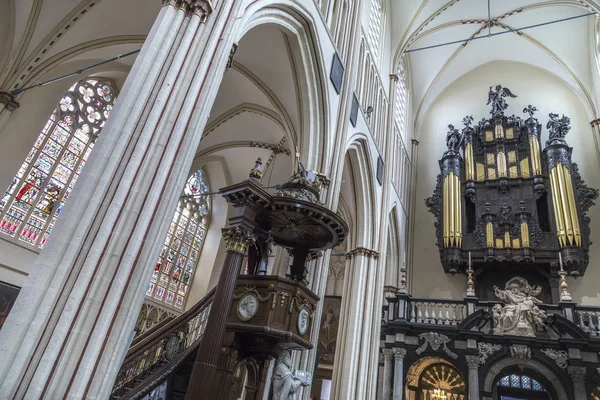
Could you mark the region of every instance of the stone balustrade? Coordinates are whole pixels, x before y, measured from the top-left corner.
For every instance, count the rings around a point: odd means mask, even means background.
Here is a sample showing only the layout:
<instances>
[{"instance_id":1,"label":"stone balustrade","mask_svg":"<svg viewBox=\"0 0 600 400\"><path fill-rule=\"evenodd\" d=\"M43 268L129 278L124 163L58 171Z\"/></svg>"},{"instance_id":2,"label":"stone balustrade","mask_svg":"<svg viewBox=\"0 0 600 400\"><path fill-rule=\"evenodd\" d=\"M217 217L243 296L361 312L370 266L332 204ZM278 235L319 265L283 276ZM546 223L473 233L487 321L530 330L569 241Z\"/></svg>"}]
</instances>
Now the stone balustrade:
<instances>
[{"instance_id":1,"label":"stone balustrade","mask_svg":"<svg viewBox=\"0 0 600 400\"><path fill-rule=\"evenodd\" d=\"M408 295L399 293L387 293L386 298L388 304L384 306L384 321L400 321L413 324L420 324L457 326L473 313L482 311L491 314L493 306L500 303L496 301L480 301L476 298L466 298L462 300L453 300L414 298ZM549 316L561 316L573 323L593 338L600 338L600 307L578 306L574 303L567 302L556 304L540 304L539 308Z\"/></svg>"},{"instance_id":2,"label":"stone balustrade","mask_svg":"<svg viewBox=\"0 0 600 400\"><path fill-rule=\"evenodd\" d=\"M576 307L574 315L574 321L581 329L590 334L590 336L600 336L600 307Z\"/></svg>"},{"instance_id":3,"label":"stone balustrade","mask_svg":"<svg viewBox=\"0 0 600 400\"><path fill-rule=\"evenodd\" d=\"M466 315L466 306L463 301L442 300L420 299L410 299L409 304L409 321L415 323L419 323L443 325L457 325L465 319Z\"/></svg>"}]
</instances>

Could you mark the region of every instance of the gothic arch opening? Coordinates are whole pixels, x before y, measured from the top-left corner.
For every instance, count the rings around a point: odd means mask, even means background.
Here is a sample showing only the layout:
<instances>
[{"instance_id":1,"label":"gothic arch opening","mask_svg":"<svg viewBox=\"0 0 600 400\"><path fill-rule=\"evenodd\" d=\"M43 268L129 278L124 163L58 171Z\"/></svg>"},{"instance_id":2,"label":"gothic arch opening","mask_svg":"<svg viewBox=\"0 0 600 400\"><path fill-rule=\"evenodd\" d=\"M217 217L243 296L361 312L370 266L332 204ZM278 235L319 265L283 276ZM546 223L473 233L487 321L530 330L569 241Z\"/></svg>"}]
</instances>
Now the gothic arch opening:
<instances>
[{"instance_id":1,"label":"gothic arch opening","mask_svg":"<svg viewBox=\"0 0 600 400\"><path fill-rule=\"evenodd\" d=\"M449 400L465 400L467 397L467 388L465 380L461 373L453 364L441 357L423 357L412 364L407 373L407 378L405 388L405 398L408 400L427 400L446 397L445 398Z\"/></svg>"},{"instance_id":2,"label":"gothic arch opening","mask_svg":"<svg viewBox=\"0 0 600 400\"><path fill-rule=\"evenodd\" d=\"M532 399L566 400L570 398L567 394L567 389L562 386L561 382L566 381L558 376L553 370L537 361L532 359L517 360L516 358L505 358L490 366L485 376L482 389L484 394L491 396L495 399L501 399L500 394L505 393L508 395L515 392L528 395L539 396ZM539 383L543 390L535 390L529 391L529 386L533 390L533 378ZM524 382L522 376L525 376L532 379L530 382L526 378ZM505 378L509 376L508 382Z\"/></svg>"}]
</instances>

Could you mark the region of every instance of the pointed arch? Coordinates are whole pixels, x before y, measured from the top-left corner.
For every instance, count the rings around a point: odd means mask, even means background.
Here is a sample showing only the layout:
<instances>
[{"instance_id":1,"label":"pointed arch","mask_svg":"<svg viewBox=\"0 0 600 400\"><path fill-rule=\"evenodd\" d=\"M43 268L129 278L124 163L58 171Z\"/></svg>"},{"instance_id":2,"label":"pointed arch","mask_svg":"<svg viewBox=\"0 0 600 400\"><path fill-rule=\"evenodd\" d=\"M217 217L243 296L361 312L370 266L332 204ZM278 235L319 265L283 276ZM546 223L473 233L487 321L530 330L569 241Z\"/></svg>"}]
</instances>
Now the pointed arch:
<instances>
[{"instance_id":1,"label":"pointed arch","mask_svg":"<svg viewBox=\"0 0 600 400\"><path fill-rule=\"evenodd\" d=\"M301 126L298 133L298 137L290 143L293 148L297 146L300 152L302 160L310 170L322 171L329 164L331 136L329 132L331 128L328 124L329 107L327 94L328 88L326 78L327 74L320 46L319 35L315 26L314 15L300 4L286 0L273 1L259 0L250 3L246 10L242 24L243 28L239 33L236 42L252 29L262 24L274 24L284 32L288 34L289 51L296 67L295 74L298 96L298 102L301 112Z\"/></svg>"}]
</instances>

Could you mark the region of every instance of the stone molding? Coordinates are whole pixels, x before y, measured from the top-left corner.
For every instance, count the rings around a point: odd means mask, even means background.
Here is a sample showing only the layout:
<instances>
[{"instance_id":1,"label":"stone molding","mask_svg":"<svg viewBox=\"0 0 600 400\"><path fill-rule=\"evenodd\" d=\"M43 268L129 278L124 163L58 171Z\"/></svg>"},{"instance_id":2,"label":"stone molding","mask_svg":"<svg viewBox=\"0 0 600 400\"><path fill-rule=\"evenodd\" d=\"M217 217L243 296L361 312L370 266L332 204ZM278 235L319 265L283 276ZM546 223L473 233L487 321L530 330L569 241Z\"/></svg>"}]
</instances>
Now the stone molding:
<instances>
[{"instance_id":1,"label":"stone molding","mask_svg":"<svg viewBox=\"0 0 600 400\"><path fill-rule=\"evenodd\" d=\"M393 349L385 348L383 348L382 351L384 358L385 361L392 361L393 357Z\"/></svg>"},{"instance_id":2,"label":"stone molding","mask_svg":"<svg viewBox=\"0 0 600 400\"><path fill-rule=\"evenodd\" d=\"M498 344L493 344L481 342L479 342L478 345L478 352L479 360L480 364L485 364L485 361L486 363L488 357L492 355L494 353L501 350L502 346Z\"/></svg>"},{"instance_id":3,"label":"stone molding","mask_svg":"<svg viewBox=\"0 0 600 400\"><path fill-rule=\"evenodd\" d=\"M212 0L162 0L163 7L169 5L184 11L189 15L195 14L200 16L203 21L212 13L213 9Z\"/></svg>"},{"instance_id":4,"label":"stone molding","mask_svg":"<svg viewBox=\"0 0 600 400\"><path fill-rule=\"evenodd\" d=\"M248 245L255 240L251 233L245 230L238 227L233 228L222 228L222 235L225 242L225 246L227 251L236 252L245 255L248 249Z\"/></svg>"},{"instance_id":5,"label":"stone molding","mask_svg":"<svg viewBox=\"0 0 600 400\"><path fill-rule=\"evenodd\" d=\"M12 112L19 108L20 104L16 101L14 96L11 94L7 92L0 92L0 104L4 106L4 109L10 112Z\"/></svg>"},{"instance_id":6,"label":"stone molding","mask_svg":"<svg viewBox=\"0 0 600 400\"><path fill-rule=\"evenodd\" d=\"M379 254L376 250L370 249L363 247L356 247L345 254L346 259L350 259L354 258L358 256L363 256L369 258L377 259L379 258Z\"/></svg>"},{"instance_id":7,"label":"stone molding","mask_svg":"<svg viewBox=\"0 0 600 400\"><path fill-rule=\"evenodd\" d=\"M407 353L407 350L403 348L392 348L395 360L404 360L405 357Z\"/></svg>"},{"instance_id":8,"label":"stone molding","mask_svg":"<svg viewBox=\"0 0 600 400\"><path fill-rule=\"evenodd\" d=\"M440 351L440 346L442 351L452 358L457 360L458 355L449 349L447 345L451 340L448 336L435 332L430 332L428 333L423 333L419 335L419 338L423 339L424 343L416 350L416 354L419 355L423 352L430 346L433 351Z\"/></svg>"},{"instance_id":9,"label":"stone molding","mask_svg":"<svg viewBox=\"0 0 600 400\"><path fill-rule=\"evenodd\" d=\"M556 362L559 368L565 370L568 365L569 356L567 352L563 350L548 349L544 349L540 351L549 358Z\"/></svg>"},{"instance_id":10,"label":"stone molding","mask_svg":"<svg viewBox=\"0 0 600 400\"><path fill-rule=\"evenodd\" d=\"M476 371L479 367L480 363L480 357L478 356L472 356L466 355L468 356L465 356L467 364L469 370L475 369Z\"/></svg>"},{"instance_id":11,"label":"stone molding","mask_svg":"<svg viewBox=\"0 0 600 400\"><path fill-rule=\"evenodd\" d=\"M582 382L586 381L585 380L586 374L586 369L585 367L575 366L569 366L567 370L573 381Z\"/></svg>"}]
</instances>

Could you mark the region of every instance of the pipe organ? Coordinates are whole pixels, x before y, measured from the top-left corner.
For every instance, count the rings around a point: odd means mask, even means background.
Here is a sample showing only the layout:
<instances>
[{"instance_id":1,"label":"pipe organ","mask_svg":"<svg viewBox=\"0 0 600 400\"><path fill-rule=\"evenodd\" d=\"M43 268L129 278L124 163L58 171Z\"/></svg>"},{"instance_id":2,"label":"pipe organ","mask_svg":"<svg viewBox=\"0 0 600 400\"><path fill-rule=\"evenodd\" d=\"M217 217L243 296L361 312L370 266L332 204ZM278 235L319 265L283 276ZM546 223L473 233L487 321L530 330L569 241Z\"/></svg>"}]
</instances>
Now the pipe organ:
<instances>
[{"instance_id":1,"label":"pipe organ","mask_svg":"<svg viewBox=\"0 0 600 400\"><path fill-rule=\"evenodd\" d=\"M555 276L558 266L559 252L568 272L574 276L583 275L587 266L590 229L586 213L598 196L598 190L589 188L581 178L577 166L571 159L571 149L564 138L570 130L570 118L551 113L546 126L548 140L542 141L542 126L534 115L537 109L531 105L523 110L527 117L505 116L506 97L516 97L509 90L498 85L494 91L490 88L488 104L492 104L491 118L473 124L473 116L464 117L462 131L449 124L446 139L447 149L439 162L441 171L432 197L426 199L426 205L435 217L436 236L442 263L446 272L455 273L465 270L469 252L480 270L498 265L538 269L545 277Z\"/></svg>"}]
</instances>

